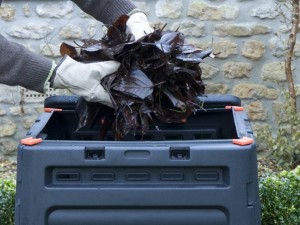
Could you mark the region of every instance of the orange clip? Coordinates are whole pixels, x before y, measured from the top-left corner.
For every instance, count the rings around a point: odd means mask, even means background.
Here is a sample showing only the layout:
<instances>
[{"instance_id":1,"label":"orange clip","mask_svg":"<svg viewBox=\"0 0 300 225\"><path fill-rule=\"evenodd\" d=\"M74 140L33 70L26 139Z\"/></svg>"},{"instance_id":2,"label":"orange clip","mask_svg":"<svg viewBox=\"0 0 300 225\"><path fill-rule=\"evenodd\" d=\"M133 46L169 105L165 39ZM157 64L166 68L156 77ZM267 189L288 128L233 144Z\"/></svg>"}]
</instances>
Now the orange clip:
<instances>
[{"instance_id":1,"label":"orange clip","mask_svg":"<svg viewBox=\"0 0 300 225\"><path fill-rule=\"evenodd\" d=\"M244 111L244 107L238 106L225 106L225 109L232 109L233 107L234 111Z\"/></svg>"},{"instance_id":2,"label":"orange clip","mask_svg":"<svg viewBox=\"0 0 300 225\"><path fill-rule=\"evenodd\" d=\"M234 144L243 146L253 144L254 140L252 138L246 137L244 137L240 139L232 139L232 143Z\"/></svg>"},{"instance_id":3,"label":"orange clip","mask_svg":"<svg viewBox=\"0 0 300 225\"><path fill-rule=\"evenodd\" d=\"M44 112L48 112L49 113L55 111L62 111L62 109L54 108L44 108Z\"/></svg>"},{"instance_id":4,"label":"orange clip","mask_svg":"<svg viewBox=\"0 0 300 225\"><path fill-rule=\"evenodd\" d=\"M26 145L27 145L31 146L42 142L42 138L38 138L28 137L29 138L25 138L21 140L21 144Z\"/></svg>"}]
</instances>

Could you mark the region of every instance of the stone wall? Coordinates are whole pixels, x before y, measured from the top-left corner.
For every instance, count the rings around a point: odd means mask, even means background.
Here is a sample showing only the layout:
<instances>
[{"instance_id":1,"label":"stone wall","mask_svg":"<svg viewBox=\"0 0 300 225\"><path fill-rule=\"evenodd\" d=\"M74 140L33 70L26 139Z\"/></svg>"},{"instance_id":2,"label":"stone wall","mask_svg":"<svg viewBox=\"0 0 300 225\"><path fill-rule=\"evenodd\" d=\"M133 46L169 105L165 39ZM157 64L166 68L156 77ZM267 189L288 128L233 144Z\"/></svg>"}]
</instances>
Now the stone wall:
<instances>
[{"instance_id":1,"label":"stone wall","mask_svg":"<svg viewBox=\"0 0 300 225\"><path fill-rule=\"evenodd\" d=\"M207 59L202 63L203 79L207 85L206 93L232 94L241 98L243 105L247 111L252 122L253 129L256 130L268 124L274 124L275 116L282 108L282 96L281 89L286 86L286 82L283 65L285 48L284 43L288 34L287 24L282 22L283 18L280 14L278 8L279 0L207 0L135 0L136 4L147 13L152 26L160 27L167 23L166 29L174 30L178 29L185 34L187 42L201 48L212 48L217 55L215 59ZM19 43L40 55L59 60L59 47L62 42L73 43L72 41L82 38L100 38L103 34L103 28L102 24L83 12L70 1L5 1L0 10L0 20L1 34L11 40ZM19 87L10 87L0 84L0 156L15 157L17 144L34 122L39 113L43 110L43 101L45 97L57 94L69 94L64 91L51 89L44 95L39 94ZM295 82L299 84L299 65L295 64ZM300 47L297 43L295 57L297 62L300 55ZM298 85L297 95L300 96L300 89Z\"/></svg>"}]
</instances>

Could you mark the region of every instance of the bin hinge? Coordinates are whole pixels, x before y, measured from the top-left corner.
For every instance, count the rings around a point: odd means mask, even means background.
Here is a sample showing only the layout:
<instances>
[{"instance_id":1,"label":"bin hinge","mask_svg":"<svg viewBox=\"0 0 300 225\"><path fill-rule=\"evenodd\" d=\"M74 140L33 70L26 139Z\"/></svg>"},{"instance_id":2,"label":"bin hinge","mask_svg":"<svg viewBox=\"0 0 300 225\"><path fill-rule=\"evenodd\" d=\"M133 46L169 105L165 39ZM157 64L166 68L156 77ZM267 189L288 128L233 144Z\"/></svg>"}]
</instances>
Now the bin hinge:
<instances>
[{"instance_id":1,"label":"bin hinge","mask_svg":"<svg viewBox=\"0 0 300 225\"><path fill-rule=\"evenodd\" d=\"M44 112L46 112L50 113L54 111L62 111L62 109L56 108L44 108Z\"/></svg>"},{"instance_id":2,"label":"bin hinge","mask_svg":"<svg viewBox=\"0 0 300 225\"><path fill-rule=\"evenodd\" d=\"M38 138L28 137L26 138L25 138L21 140L21 144L30 146L38 144L42 142L42 138Z\"/></svg>"},{"instance_id":3,"label":"bin hinge","mask_svg":"<svg viewBox=\"0 0 300 225\"><path fill-rule=\"evenodd\" d=\"M252 138L246 137L242 137L244 138L236 139L232 139L232 143L238 145L244 146L246 145L250 145L254 143L254 140Z\"/></svg>"},{"instance_id":4,"label":"bin hinge","mask_svg":"<svg viewBox=\"0 0 300 225\"><path fill-rule=\"evenodd\" d=\"M240 106L225 106L225 109L233 109L235 111L244 111L244 107Z\"/></svg>"}]
</instances>

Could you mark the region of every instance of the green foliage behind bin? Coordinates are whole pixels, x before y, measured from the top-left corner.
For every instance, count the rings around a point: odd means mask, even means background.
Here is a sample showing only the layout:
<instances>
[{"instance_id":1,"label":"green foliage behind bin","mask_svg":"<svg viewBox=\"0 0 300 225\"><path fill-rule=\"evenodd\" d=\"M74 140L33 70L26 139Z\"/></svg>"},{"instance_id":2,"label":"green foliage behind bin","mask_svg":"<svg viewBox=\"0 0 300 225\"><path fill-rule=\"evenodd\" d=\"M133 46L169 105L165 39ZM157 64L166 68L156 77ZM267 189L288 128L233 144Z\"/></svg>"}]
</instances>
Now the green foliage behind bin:
<instances>
[{"instance_id":1,"label":"green foliage behind bin","mask_svg":"<svg viewBox=\"0 0 300 225\"><path fill-rule=\"evenodd\" d=\"M261 176L259 186L260 188L260 196L262 211L262 225L296 225L300 224L300 165L294 170L289 172L285 171L281 172L277 174Z\"/></svg>"},{"instance_id":2,"label":"green foliage behind bin","mask_svg":"<svg viewBox=\"0 0 300 225\"><path fill-rule=\"evenodd\" d=\"M7 179L0 178L0 225L14 225L14 215L15 209L14 211L15 203L15 187L16 189L15 180L13 179L5 178Z\"/></svg>"}]
</instances>

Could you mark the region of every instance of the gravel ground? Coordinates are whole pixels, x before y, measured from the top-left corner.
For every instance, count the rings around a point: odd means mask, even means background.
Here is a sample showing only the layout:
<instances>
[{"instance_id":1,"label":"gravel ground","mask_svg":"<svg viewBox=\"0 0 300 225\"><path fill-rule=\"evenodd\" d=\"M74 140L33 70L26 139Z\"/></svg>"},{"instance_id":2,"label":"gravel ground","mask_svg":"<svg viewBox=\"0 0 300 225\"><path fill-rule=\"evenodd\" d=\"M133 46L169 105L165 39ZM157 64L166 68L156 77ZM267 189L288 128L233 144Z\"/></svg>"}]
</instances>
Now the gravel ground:
<instances>
[{"instance_id":1,"label":"gravel ground","mask_svg":"<svg viewBox=\"0 0 300 225\"><path fill-rule=\"evenodd\" d=\"M5 159L4 159L0 157L0 178L16 177L17 163L15 160Z\"/></svg>"}]
</instances>

